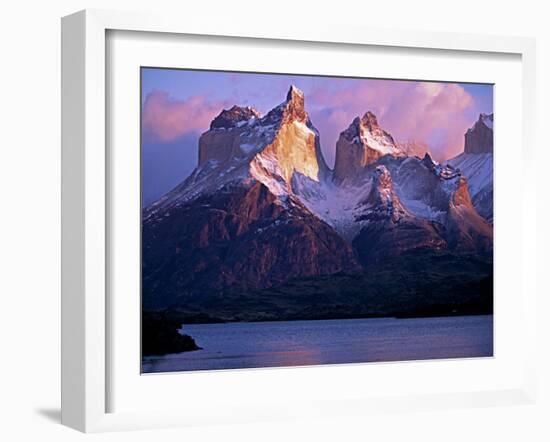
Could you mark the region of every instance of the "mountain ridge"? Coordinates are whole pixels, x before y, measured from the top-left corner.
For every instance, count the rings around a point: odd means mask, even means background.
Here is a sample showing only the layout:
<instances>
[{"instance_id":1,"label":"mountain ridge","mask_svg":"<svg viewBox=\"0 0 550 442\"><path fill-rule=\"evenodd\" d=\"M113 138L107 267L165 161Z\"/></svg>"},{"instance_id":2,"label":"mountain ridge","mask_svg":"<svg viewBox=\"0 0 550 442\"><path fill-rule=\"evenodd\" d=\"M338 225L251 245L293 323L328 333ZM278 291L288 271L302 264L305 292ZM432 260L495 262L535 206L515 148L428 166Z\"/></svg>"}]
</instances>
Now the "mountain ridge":
<instances>
[{"instance_id":1,"label":"mountain ridge","mask_svg":"<svg viewBox=\"0 0 550 442\"><path fill-rule=\"evenodd\" d=\"M446 162L461 171L468 180L468 189L474 206L481 216L491 223L493 222L493 125L494 115L482 113L472 127L468 129L465 135L465 145L464 152Z\"/></svg>"},{"instance_id":2,"label":"mountain ridge","mask_svg":"<svg viewBox=\"0 0 550 442\"><path fill-rule=\"evenodd\" d=\"M318 132L306 112L304 92L291 85L284 101L263 116L253 108L235 106L220 113L199 140L199 164L185 181L143 210L143 272L144 300L152 305L172 305L197 297L235 290L268 289L285 283L292 279L343 273L353 274L383 259L393 259L408 252L427 248L439 254L444 249L456 254L476 254L489 260L492 253L492 225L478 214L469 195L468 181L454 165L434 162L428 153L422 158L404 152L389 133L383 130L372 111L354 119L338 140L334 171L328 168L321 152Z\"/></svg>"}]
</instances>

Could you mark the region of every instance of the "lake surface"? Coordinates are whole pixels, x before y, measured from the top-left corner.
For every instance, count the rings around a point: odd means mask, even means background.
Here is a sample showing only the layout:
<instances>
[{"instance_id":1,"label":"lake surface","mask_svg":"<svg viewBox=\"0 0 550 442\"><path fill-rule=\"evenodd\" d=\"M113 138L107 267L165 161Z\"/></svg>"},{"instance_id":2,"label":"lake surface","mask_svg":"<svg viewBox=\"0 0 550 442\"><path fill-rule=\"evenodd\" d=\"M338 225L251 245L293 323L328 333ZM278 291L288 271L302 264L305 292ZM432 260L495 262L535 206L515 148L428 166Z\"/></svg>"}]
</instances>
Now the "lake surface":
<instances>
[{"instance_id":1,"label":"lake surface","mask_svg":"<svg viewBox=\"0 0 550 442\"><path fill-rule=\"evenodd\" d=\"M162 372L314 365L327 364L476 357L488 357L493 355L493 316L479 316L400 319L390 318L238 323L184 325L181 332L191 335L203 350L155 357L145 357L142 361L142 373Z\"/></svg>"}]
</instances>

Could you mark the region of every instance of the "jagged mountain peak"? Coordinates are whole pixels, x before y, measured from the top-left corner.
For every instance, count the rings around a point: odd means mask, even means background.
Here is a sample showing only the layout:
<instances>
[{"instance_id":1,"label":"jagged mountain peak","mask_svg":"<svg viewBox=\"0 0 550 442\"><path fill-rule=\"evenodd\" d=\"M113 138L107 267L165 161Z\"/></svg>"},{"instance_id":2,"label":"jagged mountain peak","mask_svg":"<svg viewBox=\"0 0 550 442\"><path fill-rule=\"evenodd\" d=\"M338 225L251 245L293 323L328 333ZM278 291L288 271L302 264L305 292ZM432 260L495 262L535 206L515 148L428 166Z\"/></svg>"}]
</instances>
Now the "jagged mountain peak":
<instances>
[{"instance_id":1,"label":"jagged mountain peak","mask_svg":"<svg viewBox=\"0 0 550 442\"><path fill-rule=\"evenodd\" d=\"M292 84L289 88L286 98L287 102L296 99L304 99L304 92Z\"/></svg>"},{"instance_id":2,"label":"jagged mountain peak","mask_svg":"<svg viewBox=\"0 0 550 442\"><path fill-rule=\"evenodd\" d=\"M481 129L481 130L490 129L491 132L493 129L494 113L488 114L484 113L480 113L478 118L472 127L468 128L466 133L471 133Z\"/></svg>"},{"instance_id":3,"label":"jagged mountain peak","mask_svg":"<svg viewBox=\"0 0 550 442\"><path fill-rule=\"evenodd\" d=\"M385 153L395 154L398 150L394 138L387 132L382 129L379 124L376 115L370 111L367 111L361 119L363 134L366 130L376 139L370 140L365 137L365 141L373 144L372 148L379 149Z\"/></svg>"},{"instance_id":4,"label":"jagged mountain peak","mask_svg":"<svg viewBox=\"0 0 550 442\"><path fill-rule=\"evenodd\" d=\"M348 139L352 141L355 137L359 137L354 141L361 142L360 137L367 131L380 137L385 137L392 141L391 143L395 144L392 136L388 133L382 130L378 122L376 115L372 111L368 111L362 116L356 116L346 130L341 133Z\"/></svg>"},{"instance_id":5,"label":"jagged mountain peak","mask_svg":"<svg viewBox=\"0 0 550 442\"><path fill-rule=\"evenodd\" d=\"M479 214L491 224L493 220L493 128L494 114L481 113L473 125L466 131L465 136L464 152L453 158L448 160L447 163L460 170L463 175L467 177L468 181L468 190L474 207Z\"/></svg>"},{"instance_id":6,"label":"jagged mountain peak","mask_svg":"<svg viewBox=\"0 0 550 442\"><path fill-rule=\"evenodd\" d=\"M383 165L378 165L375 170L369 194L363 203L367 208L366 212L359 218L368 221L387 219L397 222L402 218L409 215L395 192L391 174L387 167Z\"/></svg>"},{"instance_id":7,"label":"jagged mountain peak","mask_svg":"<svg viewBox=\"0 0 550 442\"><path fill-rule=\"evenodd\" d=\"M373 130L380 128L376 115L372 112L371 111L367 111L362 117L361 119L361 123L367 128L372 131Z\"/></svg>"},{"instance_id":8,"label":"jagged mountain peak","mask_svg":"<svg viewBox=\"0 0 550 442\"><path fill-rule=\"evenodd\" d=\"M467 153L477 154L484 153L493 153L493 125L494 115L481 113L478 119L473 126L468 129L465 134L465 139L464 152Z\"/></svg>"},{"instance_id":9,"label":"jagged mountain peak","mask_svg":"<svg viewBox=\"0 0 550 442\"><path fill-rule=\"evenodd\" d=\"M489 114L481 113L479 117L479 121L480 121L488 128L492 130L493 130L493 125L494 115L493 113Z\"/></svg>"},{"instance_id":10,"label":"jagged mountain peak","mask_svg":"<svg viewBox=\"0 0 550 442\"><path fill-rule=\"evenodd\" d=\"M292 85L284 101L262 118L253 108L234 106L221 112L199 140L199 165L184 182L150 206L143 212L144 264L144 286L152 301L169 303L209 291L216 293L227 288L258 289L277 285L292 279L360 270L359 263L365 268L385 258L425 249L438 252L444 250L469 255L478 250L483 257L492 250L492 226L480 217L472 205L467 181L457 166L436 163L427 152L424 156L406 155L380 126L375 114L370 112L354 119L338 140L335 170L331 173L324 162L319 143L319 135L306 114L304 94ZM483 121L485 115L471 133L492 133ZM173 271L177 278L162 278L167 268Z\"/></svg>"},{"instance_id":11,"label":"jagged mountain peak","mask_svg":"<svg viewBox=\"0 0 550 442\"><path fill-rule=\"evenodd\" d=\"M365 167L376 161L384 155L401 156L403 155L401 151L390 134L382 129L379 124L376 115L369 110L361 117L355 117L349 127L341 133L336 148L336 157L334 175L335 182L342 182L348 179L354 179L361 174Z\"/></svg>"},{"instance_id":12,"label":"jagged mountain peak","mask_svg":"<svg viewBox=\"0 0 550 442\"><path fill-rule=\"evenodd\" d=\"M366 223L374 220L394 223L415 218L444 223L451 206L473 210L466 182L458 169L437 163L427 152L423 158L408 156L397 147L391 135L382 129L375 114L369 111L354 119L348 128L342 132L337 144L335 170L331 173L325 163L320 149L319 135L305 111L304 94L292 85L288 91L286 100L262 118L253 108L235 106L222 112L216 119L231 122L225 126L220 123L202 135L199 144L199 167L179 186L154 208L170 208L186 204L199 196L238 186L247 186L254 182L262 184L281 205L289 209L296 200L337 230L349 242Z\"/></svg>"},{"instance_id":13,"label":"jagged mountain peak","mask_svg":"<svg viewBox=\"0 0 550 442\"><path fill-rule=\"evenodd\" d=\"M260 118L261 114L255 109L249 106L243 107L234 104L230 109L225 109L216 117L212 121L210 125L210 129L217 129L222 128L229 129L238 126L239 123L250 120L252 118Z\"/></svg>"},{"instance_id":14,"label":"jagged mountain peak","mask_svg":"<svg viewBox=\"0 0 550 442\"><path fill-rule=\"evenodd\" d=\"M283 107L283 114L282 116L283 120L288 122L290 121L309 122L309 118L307 113L305 109L305 97L303 91L297 88L293 85L291 85L287 93L286 100Z\"/></svg>"},{"instance_id":15,"label":"jagged mountain peak","mask_svg":"<svg viewBox=\"0 0 550 442\"><path fill-rule=\"evenodd\" d=\"M321 152L318 132L311 122L305 108L304 93L293 85L291 85L287 94L286 101L270 111L263 121L276 126L276 132L271 142L258 152L251 163L250 170L252 175L267 186L278 196L292 194L292 178L296 172L316 181L329 172Z\"/></svg>"},{"instance_id":16,"label":"jagged mountain peak","mask_svg":"<svg viewBox=\"0 0 550 442\"><path fill-rule=\"evenodd\" d=\"M210 129L202 134L199 140L199 165L184 182L163 197L154 206L170 206L182 204L208 192L213 192L231 182L241 183L246 181L255 180L261 182L276 196L286 201L286 197L292 194L292 178L296 172L313 180L318 181L330 173L321 152L318 132L311 122L305 109L303 92L292 85L287 94L287 99L262 117L254 108L237 106L225 109L211 122Z\"/></svg>"}]
</instances>

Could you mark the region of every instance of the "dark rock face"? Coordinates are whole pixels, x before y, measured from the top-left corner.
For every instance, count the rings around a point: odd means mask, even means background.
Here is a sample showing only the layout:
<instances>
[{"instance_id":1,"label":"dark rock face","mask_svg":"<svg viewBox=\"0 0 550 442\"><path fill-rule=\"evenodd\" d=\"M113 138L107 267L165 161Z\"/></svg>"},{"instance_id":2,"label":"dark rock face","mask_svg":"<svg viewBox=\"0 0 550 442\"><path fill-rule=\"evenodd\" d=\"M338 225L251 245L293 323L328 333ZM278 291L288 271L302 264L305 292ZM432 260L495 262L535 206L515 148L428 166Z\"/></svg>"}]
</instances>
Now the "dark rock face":
<instances>
[{"instance_id":1,"label":"dark rock face","mask_svg":"<svg viewBox=\"0 0 550 442\"><path fill-rule=\"evenodd\" d=\"M390 258L395 258L409 251L425 249L440 250L446 248L446 243L440 235L437 224L409 218L405 218L397 222L389 220L384 221L380 220L369 224L361 229L358 235L353 239L353 246L357 253L361 264L366 267L382 262Z\"/></svg>"},{"instance_id":2,"label":"dark rock face","mask_svg":"<svg viewBox=\"0 0 550 442\"><path fill-rule=\"evenodd\" d=\"M208 161L215 161L219 163L224 163L228 161L238 148L239 138L242 130L237 129L230 131L209 131L202 134L199 140L199 165L202 165Z\"/></svg>"},{"instance_id":3,"label":"dark rock face","mask_svg":"<svg viewBox=\"0 0 550 442\"><path fill-rule=\"evenodd\" d=\"M469 193L471 197L473 205L477 212L485 219L491 223L493 222L493 114L488 115L481 114L475 124L465 133L465 145L464 152L454 158L448 160L448 163L461 171L461 172L468 180Z\"/></svg>"},{"instance_id":4,"label":"dark rock face","mask_svg":"<svg viewBox=\"0 0 550 442\"><path fill-rule=\"evenodd\" d=\"M151 308L166 307L179 304L190 298L217 295L228 289L266 288L298 277L358 271L359 267L350 246L329 226L317 218L296 202L288 208L283 207L263 184L257 182L250 187L240 186L225 188L213 195L207 195L169 213L149 218L143 225L143 280L144 306Z\"/></svg>"},{"instance_id":5,"label":"dark rock face","mask_svg":"<svg viewBox=\"0 0 550 442\"><path fill-rule=\"evenodd\" d=\"M403 206L398 196L394 191L392 178L390 172L383 164L376 167L371 189L367 197L362 203L367 209L367 213L361 217L369 221L390 220L398 222L405 217L410 215Z\"/></svg>"},{"instance_id":6,"label":"dark rock face","mask_svg":"<svg viewBox=\"0 0 550 442\"><path fill-rule=\"evenodd\" d=\"M448 209L450 196L445 184L448 183L452 188L452 180L457 178L458 174L447 179L448 171L437 166L427 153L421 161L414 158L402 161L399 167L395 168L393 179L400 187L401 191L401 195L404 199L418 201L423 203L433 211L438 212L446 212Z\"/></svg>"},{"instance_id":7,"label":"dark rock face","mask_svg":"<svg viewBox=\"0 0 550 442\"><path fill-rule=\"evenodd\" d=\"M363 212L356 221L367 221L365 225L354 239L352 243L361 262L364 266L368 266L380 260L398 256L409 250L423 248L442 249L447 245L435 225L427 221L414 217L404 206L393 188L393 182L389 170L383 165L376 167L376 174L369 194L363 203Z\"/></svg>"},{"instance_id":8,"label":"dark rock face","mask_svg":"<svg viewBox=\"0 0 550 442\"><path fill-rule=\"evenodd\" d=\"M188 335L180 334L178 330L181 326L181 323L161 313L143 312L142 319L142 356L155 355L162 355L172 353L179 353L183 352L201 350L192 337Z\"/></svg>"},{"instance_id":9,"label":"dark rock face","mask_svg":"<svg viewBox=\"0 0 550 442\"><path fill-rule=\"evenodd\" d=\"M249 107L244 107L234 106L227 110L223 110L211 123L210 130L202 134L199 140L199 166L208 161L215 161L220 164L224 163L231 159L234 155L239 154L239 148L243 141L240 137L247 132L246 123L252 119L256 119L260 118L260 114L255 110Z\"/></svg>"},{"instance_id":10,"label":"dark rock face","mask_svg":"<svg viewBox=\"0 0 550 442\"><path fill-rule=\"evenodd\" d=\"M472 253L479 253L485 256L492 254L493 232L492 226L478 214L472 203L468 188L468 180L456 169L451 166L442 166L433 162L427 153L421 162L424 169L413 166L415 161L407 161L407 165L399 170L398 179L405 195L424 201L434 210L442 214L435 226L441 236L445 241L447 249Z\"/></svg>"},{"instance_id":11,"label":"dark rock face","mask_svg":"<svg viewBox=\"0 0 550 442\"><path fill-rule=\"evenodd\" d=\"M358 176L366 166L375 162L384 155L398 153L398 149L392 136L383 130L379 125L376 117L372 112L368 111L361 117L356 117L347 129L341 133L336 146L336 152L334 174L334 182L341 183L348 178L352 180Z\"/></svg>"},{"instance_id":12,"label":"dark rock face","mask_svg":"<svg viewBox=\"0 0 550 442\"><path fill-rule=\"evenodd\" d=\"M492 263L473 255L457 254L447 251L424 248L410 250L398 256L385 258L366 266L363 272L356 274L343 273L295 279L277 287L226 294L207 303L197 304L190 302L181 308L171 310L171 314L185 324L197 321L201 322L336 319L390 316L405 317L492 314ZM207 312L202 318L197 316L197 311Z\"/></svg>"},{"instance_id":13,"label":"dark rock face","mask_svg":"<svg viewBox=\"0 0 550 442\"><path fill-rule=\"evenodd\" d=\"M249 107L242 107L234 105L234 106L227 110L223 110L211 123L210 128L213 129L224 128L228 128L235 127L239 123L243 121L247 121L252 118L259 118L260 114L254 109Z\"/></svg>"},{"instance_id":14,"label":"dark rock face","mask_svg":"<svg viewBox=\"0 0 550 442\"><path fill-rule=\"evenodd\" d=\"M445 233L448 239L449 247L455 250L459 250L471 252L477 252L483 255L491 255L493 248L493 230L491 225L484 219L480 216L474 208L469 195L467 181L465 177L461 176L459 180L457 188L452 192L447 218L445 225Z\"/></svg>"},{"instance_id":15,"label":"dark rock face","mask_svg":"<svg viewBox=\"0 0 550 442\"><path fill-rule=\"evenodd\" d=\"M489 222L493 224L493 210L494 206L493 195L493 189L492 184L476 192L476 193L472 199L472 203L478 213L485 219Z\"/></svg>"},{"instance_id":16,"label":"dark rock face","mask_svg":"<svg viewBox=\"0 0 550 442\"><path fill-rule=\"evenodd\" d=\"M476 154L483 153L493 153L493 114L489 115L481 114L477 122L465 134L465 145L464 152Z\"/></svg>"},{"instance_id":17,"label":"dark rock face","mask_svg":"<svg viewBox=\"0 0 550 442\"><path fill-rule=\"evenodd\" d=\"M435 251L448 250L458 253L478 254L487 258L492 252L492 227L475 210L469 197L467 180L451 167L444 167L436 163L426 154L422 161L416 158L398 159L387 161L387 166L381 165L376 167L372 186L369 194L362 203L356 220L364 224L352 244L363 266L369 266L382 260L399 256L411 250L428 249ZM417 205L421 203L428 212L422 217L411 212L394 189L394 180L400 186L402 196L408 201L415 201ZM393 169L393 177L389 170Z\"/></svg>"}]
</instances>

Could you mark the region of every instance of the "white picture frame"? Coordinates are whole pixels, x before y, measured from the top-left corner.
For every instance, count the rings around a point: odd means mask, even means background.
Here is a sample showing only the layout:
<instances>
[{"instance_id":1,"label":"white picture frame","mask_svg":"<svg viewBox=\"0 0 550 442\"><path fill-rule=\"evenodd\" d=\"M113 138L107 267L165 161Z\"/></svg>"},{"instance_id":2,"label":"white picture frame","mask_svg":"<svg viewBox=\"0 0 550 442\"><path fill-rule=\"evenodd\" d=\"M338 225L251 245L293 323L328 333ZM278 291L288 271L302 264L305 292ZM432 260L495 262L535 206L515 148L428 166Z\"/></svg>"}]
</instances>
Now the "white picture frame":
<instances>
[{"instance_id":1,"label":"white picture frame","mask_svg":"<svg viewBox=\"0 0 550 442\"><path fill-rule=\"evenodd\" d=\"M107 374L110 361L108 337L109 315L107 262L109 231L106 227L109 214L108 166L106 120L108 116L106 70L107 57L106 38L107 31L135 31L174 34L282 40L289 42L312 42L385 47L416 48L483 53L514 54L521 57L522 89L522 107L521 112L523 173L527 175L533 166L535 135L535 44L533 39L425 32L376 30L357 26L296 27L279 23L226 23L196 18L184 20L178 17L155 16L148 14L87 10L63 18L62 25L62 424L86 432L192 425L220 422L245 422L258 420L350 414L359 415L377 410L391 411L533 403L536 395L534 338L525 342L522 383L508 388L451 393L444 391L422 395L367 398L327 398L306 406L302 403L289 403L286 409L275 406L264 410L254 410L247 406L236 407L238 414L224 416L200 414L191 417L176 409L153 412L108 412L109 378ZM534 337L536 320L535 266L529 266L527 256L535 256L534 222L535 194L523 188L521 195L523 203L521 233L522 318L520 322L527 336Z\"/></svg>"}]
</instances>

